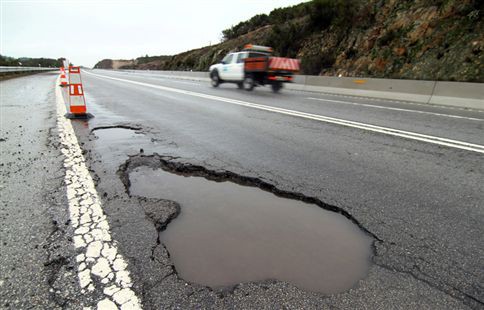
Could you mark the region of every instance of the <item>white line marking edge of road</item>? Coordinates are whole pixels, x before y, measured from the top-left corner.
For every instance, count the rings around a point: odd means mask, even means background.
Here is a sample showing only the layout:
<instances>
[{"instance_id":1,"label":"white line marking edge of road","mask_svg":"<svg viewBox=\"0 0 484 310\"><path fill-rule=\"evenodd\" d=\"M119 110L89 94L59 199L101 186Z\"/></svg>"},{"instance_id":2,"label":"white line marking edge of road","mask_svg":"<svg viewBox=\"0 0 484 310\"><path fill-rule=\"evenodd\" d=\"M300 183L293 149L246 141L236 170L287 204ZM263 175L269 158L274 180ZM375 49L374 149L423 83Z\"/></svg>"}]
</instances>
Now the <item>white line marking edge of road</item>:
<instances>
[{"instance_id":1,"label":"white line marking edge of road","mask_svg":"<svg viewBox=\"0 0 484 310\"><path fill-rule=\"evenodd\" d=\"M329 99L311 97L307 97L306 99L313 100L328 102L332 102L352 105L375 108L407 112L423 114L427 114L446 117L453 118L464 119L476 121L484 121L484 119L468 117L464 116L454 115L448 114L438 113L427 111L423 111L407 109L392 107L382 106L365 103L361 103L348 101L344 101Z\"/></svg>"},{"instance_id":2,"label":"white line marking edge of road","mask_svg":"<svg viewBox=\"0 0 484 310\"><path fill-rule=\"evenodd\" d=\"M79 285L83 294L91 294L96 290L103 290L97 294L98 300L96 305L97 309L110 309L127 308L135 310L142 309L140 301L132 289L133 284L127 266L127 262L119 252L116 241L112 239L109 225L98 194L91 176L87 168L86 163L70 120L65 118L66 107L65 101L57 78L55 88L57 125L62 152L64 156L65 179L69 218L74 231L73 244L77 251L76 260L78 264L77 273ZM100 283L94 287L92 276L96 276Z\"/></svg>"}]
</instances>

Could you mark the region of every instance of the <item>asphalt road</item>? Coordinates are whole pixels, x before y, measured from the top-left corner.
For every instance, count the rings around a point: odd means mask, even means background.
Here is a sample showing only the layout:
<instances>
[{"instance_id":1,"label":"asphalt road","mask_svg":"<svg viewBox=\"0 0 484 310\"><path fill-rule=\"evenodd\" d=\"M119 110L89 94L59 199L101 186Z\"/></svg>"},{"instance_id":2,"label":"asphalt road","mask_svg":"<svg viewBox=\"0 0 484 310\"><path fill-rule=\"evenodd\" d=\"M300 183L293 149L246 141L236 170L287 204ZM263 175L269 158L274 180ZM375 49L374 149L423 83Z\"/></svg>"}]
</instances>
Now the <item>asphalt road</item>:
<instances>
[{"instance_id":1,"label":"asphalt road","mask_svg":"<svg viewBox=\"0 0 484 310\"><path fill-rule=\"evenodd\" d=\"M0 233L0 309L59 309L67 303L74 309L81 309L80 297L75 268L75 261L68 259L76 256L69 239L73 234L69 229L68 215L65 208L66 204L65 191L62 181L63 177L61 154L55 142L56 136L54 82L58 73L40 73L40 74L12 79L0 82Z\"/></svg>"},{"instance_id":2,"label":"asphalt road","mask_svg":"<svg viewBox=\"0 0 484 310\"><path fill-rule=\"evenodd\" d=\"M484 112L445 107L285 90L279 95L261 87L250 93L228 84L214 90L205 82L171 79L153 75L90 70L82 72L88 110L96 116L87 122L74 120L73 126L93 177L115 240L127 260L136 292L146 309L165 308L380 308L433 308L437 309L482 308L484 300L483 280L484 190L484 154L477 151L484 143ZM157 166L160 161L183 168L198 167L217 172L224 171L272 185L280 191L296 193L302 197L312 197L350 217L374 238L374 254L368 275L347 292L327 296L300 290L288 283L274 281L241 284L234 288L217 290L184 282L174 271L165 248L157 242L158 236L175 213L167 201L152 201L128 195L124 178L135 165ZM108 136L101 138L99 132L110 126L136 129L139 134L125 137ZM38 81L29 77L16 79L36 86ZM52 76L43 73L42 78L54 82ZM3 89L10 87L7 81L2 83ZM424 142L417 134L426 135ZM67 262L73 259L65 254Z\"/></svg>"}]
</instances>

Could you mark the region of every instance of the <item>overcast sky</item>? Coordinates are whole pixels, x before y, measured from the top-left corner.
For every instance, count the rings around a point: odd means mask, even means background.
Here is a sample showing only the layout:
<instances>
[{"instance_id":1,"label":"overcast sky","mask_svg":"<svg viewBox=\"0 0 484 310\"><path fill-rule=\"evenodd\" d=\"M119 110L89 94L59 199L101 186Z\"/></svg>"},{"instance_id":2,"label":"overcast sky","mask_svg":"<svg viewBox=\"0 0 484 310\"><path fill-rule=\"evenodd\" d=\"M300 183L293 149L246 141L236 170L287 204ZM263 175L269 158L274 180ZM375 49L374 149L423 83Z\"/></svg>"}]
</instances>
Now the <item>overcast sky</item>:
<instances>
[{"instance_id":1,"label":"overcast sky","mask_svg":"<svg viewBox=\"0 0 484 310\"><path fill-rule=\"evenodd\" d=\"M0 54L14 57L44 57L53 58L66 57L76 64L92 67L96 62L104 58L123 59L130 59L146 55L169 55L220 42L221 31L229 27L260 13L268 13L275 8L293 5L305 0L188 0L154 1L150 0L128 1L117 0L79 1L75 0L53 1L17 1L1 0L1 39Z\"/></svg>"}]
</instances>

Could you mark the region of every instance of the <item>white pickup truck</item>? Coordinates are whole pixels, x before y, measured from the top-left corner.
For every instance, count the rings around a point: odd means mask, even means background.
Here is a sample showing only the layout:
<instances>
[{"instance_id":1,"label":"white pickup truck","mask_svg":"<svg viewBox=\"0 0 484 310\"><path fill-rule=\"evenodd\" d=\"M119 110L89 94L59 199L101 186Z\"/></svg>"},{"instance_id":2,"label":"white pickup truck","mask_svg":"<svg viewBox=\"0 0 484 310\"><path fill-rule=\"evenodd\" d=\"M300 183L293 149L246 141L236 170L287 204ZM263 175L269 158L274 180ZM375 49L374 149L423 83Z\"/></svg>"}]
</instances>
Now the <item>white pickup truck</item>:
<instances>
[{"instance_id":1,"label":"white pickup truck","mask_svg":"<svg viewBox=\"0 0 484 310\"><path fill-rule=\"evenodd\" d=\"M299 70L299 60L295 59L276 57L271 56L272 50L270 47L258 46L249 44L240 52L228 53L220 63L212 65L209 69L212 87L217 87L222 83L233 83L237 84L239 88L243 88L250 91L256 86L261 85L271 85L273 92L278 92L282 87L283 83L288 82L292 82L292 75Z\"/></svg>"}]
</instances>

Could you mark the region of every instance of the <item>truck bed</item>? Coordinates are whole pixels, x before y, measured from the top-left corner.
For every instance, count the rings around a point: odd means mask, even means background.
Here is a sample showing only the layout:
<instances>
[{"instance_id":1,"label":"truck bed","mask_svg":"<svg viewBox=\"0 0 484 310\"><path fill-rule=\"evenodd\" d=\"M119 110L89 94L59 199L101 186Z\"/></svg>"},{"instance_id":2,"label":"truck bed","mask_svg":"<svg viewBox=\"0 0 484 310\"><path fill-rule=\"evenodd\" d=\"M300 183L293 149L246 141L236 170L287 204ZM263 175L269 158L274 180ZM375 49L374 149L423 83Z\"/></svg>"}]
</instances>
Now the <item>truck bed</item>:
<instances>
[{"instance_id":1,"label":"truck bed","mask_svg":"<svg viewBox=\"0 0 484 310\"><path fill-rule=\"evenodd\" d=\"M300 67L298 59L287 58L283 57L269 57L268 68L268 70L275 71L284 71L295 72L299 71Z\"/></svg>"},{"instance_id":2,"label":"truck bed","mask_svg":"<svg viewBox=\"0 0 484 310\"><path fill-rule=\"evenodd\" d=\"M263 56L261 57L252 57L244 59L244 68L245 72L255 72L276 71L293 72L298 72L300 67L298 58L296 59L281 57Z\"/></svg>"}]
</instances>

